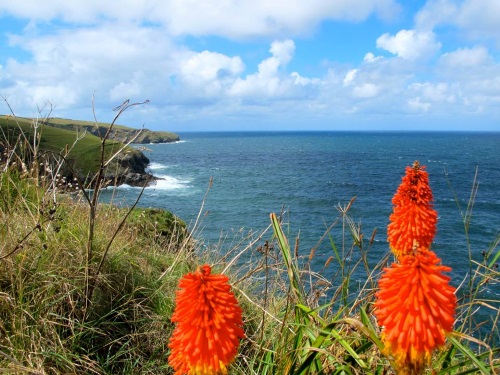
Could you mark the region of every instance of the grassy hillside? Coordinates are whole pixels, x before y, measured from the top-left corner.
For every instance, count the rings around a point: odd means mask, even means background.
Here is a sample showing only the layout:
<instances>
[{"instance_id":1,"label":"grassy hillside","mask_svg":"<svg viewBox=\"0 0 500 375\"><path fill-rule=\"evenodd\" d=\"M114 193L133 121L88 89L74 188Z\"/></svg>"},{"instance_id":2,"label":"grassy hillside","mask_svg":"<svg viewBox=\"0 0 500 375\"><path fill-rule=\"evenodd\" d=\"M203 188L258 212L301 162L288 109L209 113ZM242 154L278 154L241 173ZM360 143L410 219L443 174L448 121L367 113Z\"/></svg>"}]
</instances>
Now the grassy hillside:
<instances>
[{"instance_id":1,"label":"grassy hillside","mask_svg":"<svg viewBox=\"0 0 500 375\"><path fill-rule=\"evenodd\" d=\"M66 166L60 172L69 176L73 174L83 179L96 173L100 165L101 153L101 138L80 129L74 132L71 127L61 128L50 126L42 120L37 128L31 119L0 116L0 128L3 133L0 140L11 145L20 144L19 152L29 156L30 150L22 150L22 147L27 147L36 144L38 158L52 156L57 159L57 154L63 155L75 173L72 173ZM126 147L121 153L119 158L110 165L109 170L112 175L124 173L125 169L131 167L122 160L147 160L140 151L132 147ZM109 139L105 146L105 160L109 158L123 147L123 143Z\"/></svg>"},{"instance_id":2,"label":"grassy hillside","mask_svg":"<svg viewBox=\"0 0 500 375\"><path fill-rule=\"evenodd\" d=\"M120 125L114 125L113 130L109 138L123 142L127 142L133 139L138 134L133 143L138 143L142 144L149 143L165 143L178 141L180 139L178 135L172 132L158 131L152 131L148 129L144 129L140 130ZM96 123L88 121L73 120L58 118L52 118L48 120L47 125L75 131L84 129L97 136L104 136L109 128L109 124L105 123Z\"/></svg>"},{"instance_id":3,"label":"grassy hillside","mask_svg":"<svg viewBox=\"0 0 500 375\"><path fill-rule=\"evenodd\" d=\"M99 205L93 214L84 200L75 201L68 196L52 196L45 181L38 185L29 175L21 175L13 168L6 172L0 172L0 239L0 372L10 374L171 374L166 361L168 337L172 327L168 319L173 305L173 289L182 272L191 267L189 238L185 236L185 223L167 212L156 212L151 220L147 210L136 208L127 216L127 210L108 205ZM90 240L89 235L89 217L96 223ZM158 230L155 221L160 219L169 229ZM88 252L88 241L92 241L92 251Z\"/></svg>"}]
</instances>

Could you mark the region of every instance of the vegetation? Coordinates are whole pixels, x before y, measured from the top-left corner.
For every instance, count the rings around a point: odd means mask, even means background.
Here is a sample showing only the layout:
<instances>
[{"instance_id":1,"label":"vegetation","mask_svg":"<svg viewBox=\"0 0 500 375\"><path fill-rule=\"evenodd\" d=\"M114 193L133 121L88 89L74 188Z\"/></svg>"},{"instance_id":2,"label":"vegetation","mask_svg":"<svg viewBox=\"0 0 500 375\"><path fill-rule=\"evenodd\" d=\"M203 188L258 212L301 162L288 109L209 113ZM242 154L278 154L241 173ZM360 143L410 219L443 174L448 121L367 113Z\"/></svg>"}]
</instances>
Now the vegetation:
<instances>
[{"instance_id":1,"label":"vegetation","mask_svg":"<svg viewBox=\"0 0 500 375\"><path fill-rule=\"evenodd\" d=\"M33 164L33 159L36 155L38 166L55 163L58 167L55 173L55 169L43 168L38 171L55 175L59 174L59 178L65 177L68 182L76 178L81 180L82 186L92 183L92 176L96 175L100 167L102 158L109 161L106 166L106 180L111 181L123 182L123 176L130 172L146 175L145 168L149 161L140 151L117 140L109 140L103 145L100 137L94 135L85 128L70 128L64 129L51 126L53 120L47 116L36 119L27 119L8 116L0 116L0 133L2 137L0 144L0 152L12 145L18 145L11 149L24 164ZM105 128L102 123L100 129L109 129L110 123Z\"/></svg>"},{"instance_id":2,"label":"vegetation","mask_svg":"<svg viewBox=\"0 0 500 375\"><path fill-rule=\"evenodd\" d=\"M16 118L1 116L0 123L4 138L10 144L15 144L19 140L24 141L28 145L37 145L40 154L45 151L64 154L66 150L73 146L72 152L68 154L67 159L76 170L80 170L85 174L96 174L100 163L100 158L101 140L97 137L89 133L76 133L71 130L62 129L46 126L47 122L41 121L38 128L33 125L33 121L29 119ZM108 158L119 149L121 143L109 141L106 145L106 157ZM23 142L18 145L24 147Z\"/></svg>"},{"instance_id":3,"label":"vegetation","mask_svg":"<svg viewBox=\"0 0 500 375\"><path fill-rule=\"evenodd\" d=\"M162 131L154 131L147 129L137 129L121 125L113 124L113 131L108 136L108 140L115 140L126 143L130 140L134 143L140 144L153 143L162 143L175 142L180 140L180 136L172 132ZM44 120L44 125L58 129L63 129L68 131L81 133L86 132L99 138L105 136L110 126L108 123L59 118L55 118L51 117ZM16 117L18 122L24 124L31 124L35 119L31 118L26 118ZM8 123L8 119L12 120L12 117L7 115L0 115L0 123ZM62 144L63 148L66 145Z\"/></svg>"},{"instance_id":4,"label":"vegetation","mask_svg":"<svg viewBox=\"0 0 500 375\"><path fill-rule=\"evenodd\" d=\"M108 160L118 146L112 141L93 142L90 138L79 139L73 146L74 138L54 140L50 127L35 128L36 122L18 120L16 126L2 134L3 151L0 175L0 372L25 374L173 374L168 364L168 342L174 327L170 321L174 308L175 291L179 277L208 262L215 272L227 274L243 311L245 335L235 361L229 368L229 374L393 374L390 362L381 352L380 330L373 315L373 303L380 272L389 262L389 255L374 266L369 264L368 256L375 233L365 237L349 212L355 200L338 207L338 217L322 238L330 242L333 256L324 265L337 271L329 280L311 269L314 248L305 260L298 256L299 241L290 242L282 215L271 214L271 224L267 229L236 241L227 254L204 248L202 240L193 240L199 224L195 222L188 232L183 221L168 213L132 207L125 209L99 203L99 194ZM446 374L497 373L500 369L500 333L498 327L500 300L497 296L484 294L485 287L497 287L499 280L500 236L496 236L481 265L470 260L471 271L458 290L457 323L445 346L436 354L428 373ZM94 193L83 191L78 195L61 194L36 162L26 168L16 149L30 154L29 160L36 160L42 142L59 142L53 149L60 153L67 143L70 149L63 159L51 158L51 168L56 170L64 164L78 163L79 155L90 146L100 148L102 157L97 162ZM361 285L351 278L354 272L365 273L365 283ZM463 214L467 229L473 205L473 199ZM477 309L488 310L488 319L478 321ZM487 326L486 334L477 328Z\"/></svg>"},{"instance_id":5,"label":"vegetation","mask_svg":"<svg viewBox=\"0 0 500 375\"><path fill-rule=\"evenodd\" d=\"M120 125L113 125L113 132L108 135L108 139L114 140L118 140L122 142L127 142L132 139L134 143L146 144L144 143L165 143L179 141L179 136L175 133L163 131L152 131L148 129L140 129L140 130ZM56 118L51 118L47 123L47 125L59 128L68 129L74 131L81 131L85 130L97 136L102 137L105 135L109 128L110 124L106 123Z\"/></svg>"}]
</instances>

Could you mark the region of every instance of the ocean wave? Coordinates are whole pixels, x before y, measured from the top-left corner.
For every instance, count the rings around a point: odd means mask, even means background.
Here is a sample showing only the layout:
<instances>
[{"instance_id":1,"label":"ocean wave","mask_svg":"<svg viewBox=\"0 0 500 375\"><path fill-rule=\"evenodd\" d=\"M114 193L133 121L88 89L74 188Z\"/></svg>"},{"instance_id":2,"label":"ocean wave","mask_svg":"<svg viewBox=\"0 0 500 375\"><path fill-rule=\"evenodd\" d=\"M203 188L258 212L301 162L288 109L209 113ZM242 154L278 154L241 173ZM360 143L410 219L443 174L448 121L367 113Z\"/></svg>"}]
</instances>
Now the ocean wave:
<instances>
[{"instance_id":1,"label":"ocean wave","mask_svg":"<svg viewBox=\"0 0 500 375\"><path fill-rule=\"evenodd\" d=\"M168 142L154 143L150 143L150 145L168 145L182 143L188 142L185 140L180 140L178 141Z\"/></svg>"},{"instance_id":2,"label":"ocean wave","mask_svg":"<svg viewBox=\"0 0 500 375\"><path fill-rule=\"evenodd\" d=\"M184 180L176 178L171 176L165 175L157 175L158 180L156 180L148 186L147 185L146 190L160 190L164 191L175 190L188 189L193 186L189 185L191 181L186 179ZM110 186L103 189L107 191L112 190L139 190L143 188L140 186L133 186L126 184L122 184L118 186Z\"/></svg>"},{"instance_id":3,"label":"ocean wave","mask_svg":"<svg viewBox=\"0 0 500 375\"><path fill-rule=\"evenodd\" d=\"M156 182L147 188L148 190L152 189L161 190L171 190L186 189L190 187L189 183L192 181L186 179L182 180L171 176L165 175L160 175L156 177L161 179L154 181Z\"/></svg>"},{"instance_id":4,"label":"ocean wave","mask_svg":"<svg viewBox=\"0 0 500 375\"><path fill-rule=\"evenodd\" d=\"M148 167L147 169L151 170L155 170L168 168L168 166L160 163L152 162L148 165Z\"/></svg>"}]
</instances>

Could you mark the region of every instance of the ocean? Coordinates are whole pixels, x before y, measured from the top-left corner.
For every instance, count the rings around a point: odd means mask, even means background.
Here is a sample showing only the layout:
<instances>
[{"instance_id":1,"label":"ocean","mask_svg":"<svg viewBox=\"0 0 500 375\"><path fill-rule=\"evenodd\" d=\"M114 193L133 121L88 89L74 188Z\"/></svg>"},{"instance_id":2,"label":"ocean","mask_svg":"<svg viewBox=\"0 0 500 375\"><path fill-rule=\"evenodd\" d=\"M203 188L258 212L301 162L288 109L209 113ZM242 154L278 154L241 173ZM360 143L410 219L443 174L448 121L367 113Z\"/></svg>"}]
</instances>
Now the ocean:
<instances>
[{"instance_id":1,"label":"ocean","mask_svg":"<svg viewBox=\"0 0 500 375\"><path fill-rule=\"evenodd\" d=\"M434 196L434 206L439 216L437 236L432 247L445 264L453 268L451 275L455 286L469 273L469 249L462 219L470 199L474 181L478 184L469 231L470 252L474 261L483 262L485 253L500 232L500 133L424 132L241 132L180 133L181 142L147 145L146 155L150 160L150 172L163 179L146 189L139 203L143 207L157 207L171 211L192 226L201 211L201 222L197 235L206 247L219 246L219 251L225 252L235 243L233 239L262 231L269 225L269 213L284 211L291 243L300 234L299 256L307 257L327 228L339 218L339 209L356 198L349 212L354 222L360 226L366 243L377 230L368 255L371 264L376 264L388 251L386 229L392 208L391 199L399 184L407 166L411 166L415 160L426 166ZM122 205L132 204L141 189L127 186L107 189L103 194L103 200ZM316 250L314 260L318 269L322 269L326 260L333 254L328 238ZM331 231L334 241L341 243L341 222ZM489 290L499 299L500 287L494 284ZM272 236L270 231L262 242Z\"/></svg>"}]
</instances>

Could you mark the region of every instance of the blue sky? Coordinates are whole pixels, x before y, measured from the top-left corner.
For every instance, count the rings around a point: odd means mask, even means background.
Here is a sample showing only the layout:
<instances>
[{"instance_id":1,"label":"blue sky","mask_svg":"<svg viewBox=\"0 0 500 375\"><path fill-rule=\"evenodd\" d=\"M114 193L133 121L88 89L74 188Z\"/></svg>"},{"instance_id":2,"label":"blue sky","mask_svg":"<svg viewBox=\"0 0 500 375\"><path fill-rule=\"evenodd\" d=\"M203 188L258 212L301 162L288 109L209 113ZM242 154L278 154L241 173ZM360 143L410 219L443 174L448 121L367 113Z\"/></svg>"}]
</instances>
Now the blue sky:
<instances>
[{"instance_id":1,"label":"blue sky","mask_svg":"<svg viewBox=\"0 0 500 375\"><path fill-rule=\"evenodd\" d=\"M115 114L112 109L127 99L138 102L149 100L148 104L131 108L118 122L126 125L171 131L252 130L500 130L500 0L290 0L286 1L250 0L152 0L145 2L122 0L73 2L60 0L0 0L0 113L9 113L7 102L18 116L33 116L52 107L52 116L91 120L93 99L98 121L110 121Z\"/></svg>"}]
</instances>

